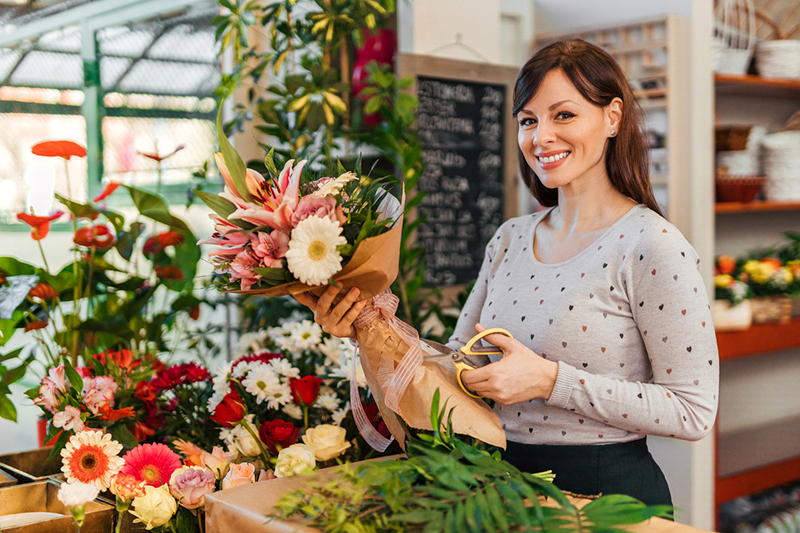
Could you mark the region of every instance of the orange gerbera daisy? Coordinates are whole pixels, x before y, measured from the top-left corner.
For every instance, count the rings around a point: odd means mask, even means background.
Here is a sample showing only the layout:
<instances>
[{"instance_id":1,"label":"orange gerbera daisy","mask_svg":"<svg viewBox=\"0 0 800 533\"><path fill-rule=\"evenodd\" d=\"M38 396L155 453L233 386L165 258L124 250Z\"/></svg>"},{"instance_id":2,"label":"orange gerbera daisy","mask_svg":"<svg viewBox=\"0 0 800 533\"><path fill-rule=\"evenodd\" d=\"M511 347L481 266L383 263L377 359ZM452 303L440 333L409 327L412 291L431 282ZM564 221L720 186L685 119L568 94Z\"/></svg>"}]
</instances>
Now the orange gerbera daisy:
<instances>
[{"instance_id":1,"label":"orange gerbera daisy","mask_svg":"<svg viewBox=\"0 0 800 533\"><path fill-rule=\"evenodd\" d=\"M117 455L122 449L122 445L112 439L111 434L105 434L99 431L82 431L72 436L65 447L61 452L63 466L61 470L64 472L68 483L77 481L92 485L102 491L108 488L112 478L120 471L125 461Z\"/></svg>"}]
</instances>

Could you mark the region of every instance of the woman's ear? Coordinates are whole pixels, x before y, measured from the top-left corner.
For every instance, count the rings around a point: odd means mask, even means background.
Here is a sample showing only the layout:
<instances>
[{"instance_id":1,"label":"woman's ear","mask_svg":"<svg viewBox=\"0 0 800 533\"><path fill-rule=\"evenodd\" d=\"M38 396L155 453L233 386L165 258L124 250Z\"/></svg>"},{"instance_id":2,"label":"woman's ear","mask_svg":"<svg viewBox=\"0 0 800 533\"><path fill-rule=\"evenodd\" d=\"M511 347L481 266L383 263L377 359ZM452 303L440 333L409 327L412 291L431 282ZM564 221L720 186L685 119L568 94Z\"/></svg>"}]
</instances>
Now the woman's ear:
<instances>
[{"instance_id":1,"label":"woman's ear","mask_svg":"<svg viewBox=\"0 0 800 533\"><path fill-rule=\"evenodd\" d=\"M611 136L618 134L620 130L623 108L623 103L620 98L616 97L605 107L607 123L609 128L609 136L611 131L615 133Z\"/></svg>"}]
</instances>

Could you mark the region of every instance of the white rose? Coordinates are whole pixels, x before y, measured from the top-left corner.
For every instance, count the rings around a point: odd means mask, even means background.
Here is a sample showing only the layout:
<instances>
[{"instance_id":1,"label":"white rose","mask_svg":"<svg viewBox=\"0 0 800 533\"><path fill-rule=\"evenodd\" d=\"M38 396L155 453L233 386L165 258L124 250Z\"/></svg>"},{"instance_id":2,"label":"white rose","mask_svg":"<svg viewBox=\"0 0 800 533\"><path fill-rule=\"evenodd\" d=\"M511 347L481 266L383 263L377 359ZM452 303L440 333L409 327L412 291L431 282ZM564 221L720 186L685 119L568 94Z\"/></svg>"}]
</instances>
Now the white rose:
<instances>
[{"instance_id":1,"label":"white rose","mask_svg":"<svg viewBox=\"0 0 800 533\"><path fill-rule=\"evenodd\" d=\"M251 433L241 425L237 425L232 432L233 440L233 444L232 449L238 451L242 456L249 457L253 457L257 456L261 453L261 449ZM258 427L251 423L253 415L247 415L246 422L257 436L258 433Z\"/></svg>"},{"instance_id":2,"label":"white rose","mask_svg":"<svg viewBox=\"0 0 800 533\"><path fill-rule=\"evenodd\" d=\"M276 477L289 477L300 474L308 469L314 469L316 465L315 454L314 449L309 446L302 444L295 444L285 448L279 452L275 468L275 473Z\"/></svg>"},{"instance_id":3,"label":"white rose","mask_svg":"<svg viewBox=\"0 0 800 533\"><path fill-rule=\"evenodd\" d=\"M346 439L346 430L340 427L329 424L323 424L313 428L309 428L303 437L303 442L313 448L315 452L317 460L324 461L337 457L352 445Z\"/></svg>"}]
</instances>

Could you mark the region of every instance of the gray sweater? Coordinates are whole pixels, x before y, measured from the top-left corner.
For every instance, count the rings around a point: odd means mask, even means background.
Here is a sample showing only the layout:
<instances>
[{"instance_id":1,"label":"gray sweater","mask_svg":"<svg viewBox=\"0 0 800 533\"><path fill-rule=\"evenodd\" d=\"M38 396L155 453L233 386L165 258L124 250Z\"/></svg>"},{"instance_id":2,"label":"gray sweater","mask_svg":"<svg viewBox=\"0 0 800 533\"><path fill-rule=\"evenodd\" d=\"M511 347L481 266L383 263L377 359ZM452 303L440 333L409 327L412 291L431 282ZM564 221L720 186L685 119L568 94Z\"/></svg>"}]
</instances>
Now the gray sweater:
<instances>
[{"instance_id":1,"label":"gray sweater","mask_svg":"<svg viewBox=\"0 0 800 533\"><path fill-rule=\"evenodd\" d=\"M518 217L504 223L487 245L480 275L464 307L449 346L458 349L474 335L476 321L489 328L502 327L537 354L559 364L558 376L549 401L538 399L514 405L495 407L510 441L534 444L599 444L630 441L649 434L695 440L707 435L716 417L718 388L718 353L707 294L699 270L699 259L694 249L674 226L644 205L636 205L586 249L561 264L542 264L535 258L532 247L535 228L548 212Z\"/></svg>"}]
</instances>

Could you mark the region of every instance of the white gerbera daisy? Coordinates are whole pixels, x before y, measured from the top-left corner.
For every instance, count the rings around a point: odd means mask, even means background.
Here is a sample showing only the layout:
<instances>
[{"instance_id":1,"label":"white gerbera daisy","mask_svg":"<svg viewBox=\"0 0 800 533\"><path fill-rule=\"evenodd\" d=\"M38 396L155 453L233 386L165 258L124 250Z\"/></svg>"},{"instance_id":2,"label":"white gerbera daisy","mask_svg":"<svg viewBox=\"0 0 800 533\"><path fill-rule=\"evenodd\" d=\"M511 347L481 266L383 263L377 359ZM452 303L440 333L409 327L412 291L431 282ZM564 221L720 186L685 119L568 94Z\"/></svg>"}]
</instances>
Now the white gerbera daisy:
<instances>
[{"instance_id":1,"label":"white gerbera daisy","mask_svg":"<svg viewBox=\"0 0 800 533\"><path fill-rule=\"evenodd\" d=\"M283 412L290 417L298 420L303 418L303 414L302 410L299 406L294 403L290 402L283 406Z\"/></svg>"},{"instance_id":2,"label":"white gerbera daisy","mask_svg":"<svg viewBox=\"0 0 800 533\"><path fill-rule=\"evenodd\" d=\"M291 337L298 350L309 350L315 348L322 340L322 335L323 331L319 325L309 320L304 320L293 325L291 332Z\"/></svg>"},{"instance_id":3,"label":"white gerbera daisy","mask_svg":"<svg viewBox=\"0 0 800 533\"><path fill-rule=\"evenodd\" d=\"M242 382L245 390L256 397L259 404L272 397L272 396L280 386L280 382L278 376L269 365L261 362L256 362L250 370L246 377Z\"/></svg>"},{"instance_id":4,"label":"white gerbera daisy","mask_svg":"<svg viewBox=\"0 0 800 533\"><path fill-rule=\"evenodd\" d=\"M326 196L334 196L339 194L344 185L353 180L357 179L356 173L351 172L347 172L334 179L326 179L317 190L313 192L313 195L325 197Z\"/></svg>"},{"instance_id":5,"label":"white gerbera daisy","mask_svg":"<svg viewBox=\"0 0 800 533\"><path fill-rule=\"evenodd\" d=\"M121 444L112 439L112 435L99 431L82 431L72 436L61 451L63 465L61 469L64 473L68 483L72 483L77 481L91 485L100 490L104 490L108 488L112 479L120 470L124 464L125 460L117 455L123 449Z\"/></svg>"},{"instance_id":6,"label":"white gerbera daisy","mask_svg":"<svg viewBox=\"0 0 800 533\"><path fill-rule=\"evenodd\" d=\"M311 216L300 222L292 232L288 250L285 255L290 272L303 283L310 285L319 285L326 282L342 268L342 258L336 247L347 244L346 239L341 235L342 229L337 222L325 217Z\"/></svg>"},{"instance_id":7,"label":"white gerbera daisy","mask_svg":"<svg viewBox=\"0 0 800 533\"><path fill-rule=\"evenodd\" d=\"M321 393L318 397L315 406L326 409L331 412L335 412L338 408L340 402L335 393Z\"/></svg>"},{"instance_id":8,"label":"white gerbera daisy","mask_svg":"<svg viewBox=\"0 0 800 533\"><path fill-rule=\"evenodd\" d=\"M269 365L274 372L280 376L286 378L300 378L300 373L299 369L293 366L288 360L281 358L276 358L269 361Z\"/></svg>"},{"instance_id":9,"label":"white gerbera daisy","mask_svg":"<svg viewBox=\"0 0 800 533\"><path fill-rule=\"evenodd\" d=\"M350 404L348 401L343 408L335 410L332 414L332 419L335 425L340 426L342 422L347 415L350 410Z\"/></svg>"}]
</instances>

